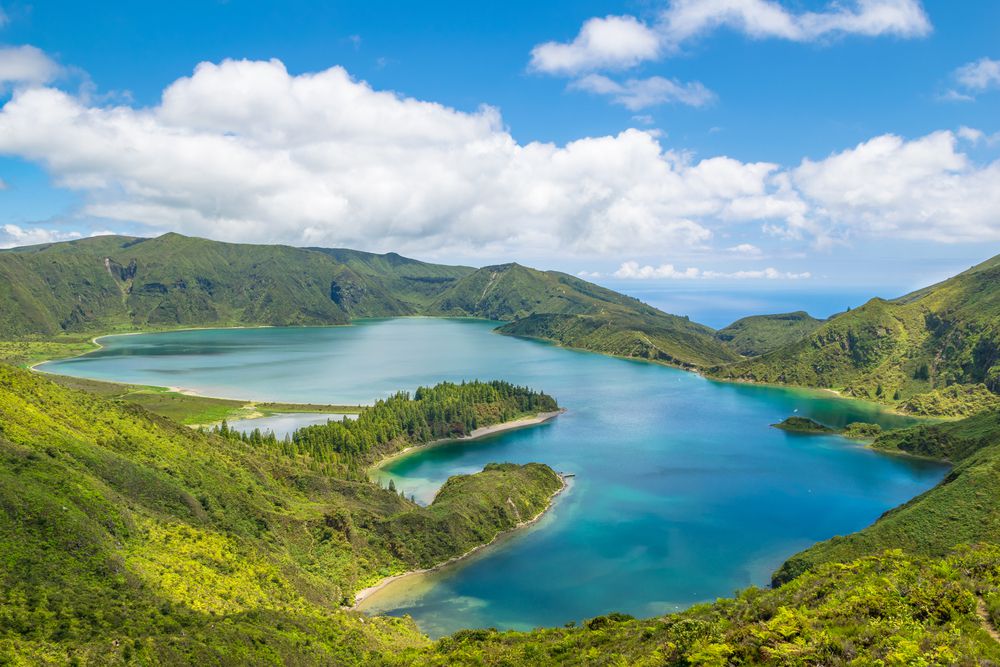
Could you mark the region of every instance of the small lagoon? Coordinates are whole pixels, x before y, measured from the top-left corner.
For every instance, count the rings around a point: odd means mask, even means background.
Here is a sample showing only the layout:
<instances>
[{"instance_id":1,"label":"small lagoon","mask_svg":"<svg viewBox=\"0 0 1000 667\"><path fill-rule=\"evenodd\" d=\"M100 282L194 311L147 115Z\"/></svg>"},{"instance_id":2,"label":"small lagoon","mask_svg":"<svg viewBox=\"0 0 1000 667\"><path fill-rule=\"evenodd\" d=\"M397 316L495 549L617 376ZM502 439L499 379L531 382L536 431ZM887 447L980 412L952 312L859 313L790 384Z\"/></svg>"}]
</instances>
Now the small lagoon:
<instances>
[{"instance_id":1,"label":"small lagoon","mask_svg":"<svg viewBox=\"0 0 1000 667\"><path fill-rule=\"evenodd\" d=\"M558 625L616 610L644 617L679 609L753 585L764 585L785 558L817 541L863 528L889 509L932 487L947 469L936 463L880 455L836 436L802 436L769 427L793 413L835 426L863 420L893 427L913 422L867 403L840 399L826 392L718 383L672 368L575 351L493 334L497 322L409 318L365 321L349 327L199 330L102 338L103 350L82 357L45 364L41 370L88 378L184 388L207 395L270 401L339 404L369 403L401 389L410 390L444 380L504 379L552 393L569 412L540 426L419 450L388 463L377 473L426 503L449 475L476 472L489 462L542 462L576 477L544 520L461 562L429 574L399 580L368 599L364 608L377 613L411 614L425 631L436 636L467 627L529 628ZM327 419L330 415L281 415L289 429L304 418Z\"/></svg>"}]
</instances>

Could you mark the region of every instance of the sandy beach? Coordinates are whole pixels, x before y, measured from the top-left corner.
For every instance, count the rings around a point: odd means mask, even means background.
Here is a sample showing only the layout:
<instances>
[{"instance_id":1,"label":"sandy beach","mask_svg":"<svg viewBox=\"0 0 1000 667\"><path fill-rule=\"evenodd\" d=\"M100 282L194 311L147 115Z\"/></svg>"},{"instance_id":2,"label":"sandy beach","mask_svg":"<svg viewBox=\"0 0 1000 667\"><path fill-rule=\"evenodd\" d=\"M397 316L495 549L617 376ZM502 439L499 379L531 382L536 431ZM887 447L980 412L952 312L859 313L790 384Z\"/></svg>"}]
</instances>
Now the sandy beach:
<instances>
[{"instance_id":1,"label":"sandy beach","mask_svg":"<svg viewBox=\"0 0 1000 667\"><path fill-rule=\"evenodd\" d=\"M566 412L565 407L556 411L540 413L534 417L527 417L486 427L477 428L467 435L450 438L444 438L426 443L407 447L394 454L386 457L368 468L369 472L380 468L392 461L420 449L424 449L444 444L478 439L506 431L518 429L536 425L549 421Z\"/></svg>"}]
</instances>

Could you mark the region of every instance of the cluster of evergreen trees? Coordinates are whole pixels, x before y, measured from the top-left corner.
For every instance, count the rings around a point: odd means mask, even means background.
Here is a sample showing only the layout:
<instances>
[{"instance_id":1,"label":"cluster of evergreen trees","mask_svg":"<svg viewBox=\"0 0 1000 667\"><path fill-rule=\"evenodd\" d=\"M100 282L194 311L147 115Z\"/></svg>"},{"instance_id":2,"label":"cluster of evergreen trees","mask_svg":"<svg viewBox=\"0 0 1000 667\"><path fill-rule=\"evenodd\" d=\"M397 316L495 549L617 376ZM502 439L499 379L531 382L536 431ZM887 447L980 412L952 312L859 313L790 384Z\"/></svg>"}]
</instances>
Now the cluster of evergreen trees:
<instances>
[{"instance_id":1,"label":"cluster of evergreen trees","mask_svg":"<svg viewBox=\"0 0 1000 667\"><path fill-rule=\"evenodd\" d=\"M247 434L231 430L225 422L214 430L217 434L256 446L270 446L290 457L307 457L316 467L329 473L353 477L379 458L408 446L427 443L437 439L467 435L477 428L498 424L526 415L558 409L557 401L549 395L503 381L444 383L431 387L420 387L412 396L407 392L400 392L367 408L355 419L346 419L305 427L294 432L290 438L280 441L271 432L263 433L258 428Z\"/></svg>"}]
</instances>

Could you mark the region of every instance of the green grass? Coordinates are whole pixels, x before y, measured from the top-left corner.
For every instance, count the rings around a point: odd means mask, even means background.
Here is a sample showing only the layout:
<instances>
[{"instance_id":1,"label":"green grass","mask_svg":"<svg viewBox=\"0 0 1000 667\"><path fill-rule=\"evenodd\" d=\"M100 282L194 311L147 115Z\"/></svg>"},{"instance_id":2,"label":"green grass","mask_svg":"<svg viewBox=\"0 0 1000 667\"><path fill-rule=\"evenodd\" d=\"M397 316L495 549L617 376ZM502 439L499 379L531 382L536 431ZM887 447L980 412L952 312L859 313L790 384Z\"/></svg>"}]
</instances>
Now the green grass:
<instances>
[{"instance_id":1,"label":"green grass","mask_svg":"<svg viewBox=\"0 0 1000 667\"><path fill-rule=\"evenodd\" d=\"M748 360L711 369L710 375L725 379L840 389L846 394L924 413L931 411L939 415L971 414L983 401L979 398L954 395L951 385L982 385L993 393L1000 392L1000 257L996 257L955 277L896 300L873 299L861 307L833 317L797 341Z\"/></svg>"},{"instance_id":2,"label":"green grass","mask_svg":"<svg viewBox=\"0 0 1000 667\"><path fill-rule=\"evenodd\" d=\"M783 422L771 425L775 428L791 432L810 434L829 434L837 432L833 429L823 425L811 419L797 416L787 417Z\"/></svg>"},{"instance_id":3,"label":"green grass","mask_svg":"<svg viewBox=\"0 0 1000 667\"><path fill-rule=\"evenodd\" d=\"M149 663L250 664L300 662L304 664L371 664L375 657L427 642L408 620L366 618L337 609L358 590L386 576L453 558L541 511L561 480L545 465L491 466L479 474L452 479L438 501L425 509L369 482L353 481L318 473L304 461L272 449L195 431L130 404L73 390L26 371L0 365L0 662L15 657L28 664L70 662L119 663L129 657Z\"/></svg>"},{"instance_id":4,"label":"green grass","mask_svg":"<svg viewBox=\"0 0 1000 667\"><path fill-rule=\"evenodd\" d=\"M298 404L267 402L256 402L187 395L161 387L125 384L50 374L45 374L47 378L62 386L137 405L155 414L189 425L211 425L222 421L265 416L280 413L310 413L359 414L365 406L339 405Z\"/></svg>"},{"instance_id":5,"label":"green grass","mask_svg":"<svg viewBox=\"0 0 1000 667\"><path fill-rule=\"evenodd\" d=\"M740 354L746 356L757 356L780 348L795 342L810 334L822 324L822 320L818 320L801 311L791 313L755 316L743 318L716 332L716 337Z\"/></svg>"}]
</instances>

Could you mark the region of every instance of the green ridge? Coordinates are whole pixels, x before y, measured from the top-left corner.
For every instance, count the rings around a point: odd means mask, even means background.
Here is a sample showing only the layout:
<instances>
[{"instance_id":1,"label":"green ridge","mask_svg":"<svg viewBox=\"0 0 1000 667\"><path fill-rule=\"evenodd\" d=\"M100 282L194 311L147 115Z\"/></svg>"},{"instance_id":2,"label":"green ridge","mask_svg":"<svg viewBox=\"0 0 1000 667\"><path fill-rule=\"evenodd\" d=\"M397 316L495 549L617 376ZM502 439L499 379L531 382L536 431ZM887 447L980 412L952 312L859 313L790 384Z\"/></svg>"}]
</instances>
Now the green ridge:
<instances>
[{"instance_id":1,"label":"green ridge","mask_svg":"<svg viewBox=\"0 0 1000 667\"><path fill-rule=\"evenodd\" d=\"M817 320L802 310L792 313L769 315L752 316L739 319L716 333L716 337L727 344L738 353L745 356L758 356L795 342L812 332L822 324L822 320Z\"/></svg>"},{"instance_id":2,"label":"green ridge","mask_svg":"<svg viewBox=\"0 0 1000 667\"><path fill-rule=\"evenodd\" d=\"M709 370L713 376L724 379L787 384L840 389L849 395L922 410L947 402L948 415L970 415L983 406L980 398L963 399L947 394L951 401L942 401L939 391L953 385L983 384L990 392L1000 392L1000 257L995 257L953 278L892 301L874 299L856 309L832 317L803 338L755 358Z\"/></svg>"},{"instance_id":3,"label":"green ridge","mask_svg":"<svg viewBox=\"0 0 1000 667\"><path fill-rule=\"evenodd\" d=\"M347 324L354 318L412 315L476 317L516 322L520 328L500 332L548 339L570 346L688 366L704 366L734 361L740 357L714 338L714 330L657 310L637 300L562 273L541 271L514 264L477 268L429 264L390 253L379 255L344 249L294 248L285 246L232 244L168 234L157 238L103 237L0 251L0 341L0 354L13 361L30 360L38 350L19 350L11 341L53 344L59 341L75 342L83 334L202 326ZM562 315L558 327L536 315Z\"/></svg>"}]
</instances>

